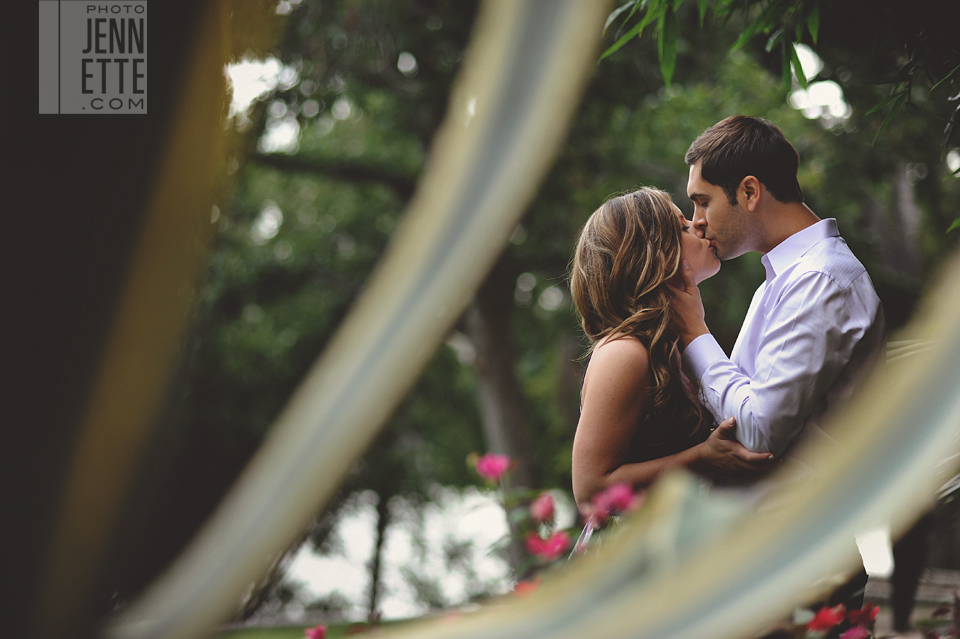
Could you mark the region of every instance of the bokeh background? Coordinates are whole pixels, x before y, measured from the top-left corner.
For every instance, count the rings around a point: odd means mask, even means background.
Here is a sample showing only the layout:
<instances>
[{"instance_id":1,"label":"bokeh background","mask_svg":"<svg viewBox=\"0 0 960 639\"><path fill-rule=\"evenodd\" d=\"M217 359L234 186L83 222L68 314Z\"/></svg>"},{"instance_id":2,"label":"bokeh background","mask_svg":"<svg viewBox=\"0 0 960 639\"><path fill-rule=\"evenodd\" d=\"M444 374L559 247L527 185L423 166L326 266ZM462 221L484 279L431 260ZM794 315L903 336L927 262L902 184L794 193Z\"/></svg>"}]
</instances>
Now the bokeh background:
<instances>
[{"instance_id":1,"label":"bokeh background","mask_svg":"<svg viewBox=\"0 0 960 639\"><path fill-rule=\"evenodd\" d=\"M910 102L883 126L891 106L875 110L905 78L890 78L909 65L912 27L940 22L930 2L908 9L863 2L823 3L819 39L798 50L809 85L783 78L779 50L767 51L762 37L734 49L746 19L700 21L695 3L680 5L676 71L668 87L661 76L656 39L645 34L597 64L556 162L467 311L333 500L238 605L236 620L317 617L354 620L423 614L509 591L513 584L508 557L487 551L505 530L502 513L485 501L465 460L470 452L501 451L516 460L515 482L564 494L570 490L570 455L587 344L577 325L565 278L575 237L586 217L611 195L645 184L666 189L687 214L685 150L698 133L725 116L741 113L765 117L779 125L801 154L800 182L808 203L820 217L837 217L841 233L867 268L880 294L892 333L906 323L934 273L956 246L960 231L947 231L960 213L960 142L944 133L960 80L934 83L951 69L921 68L909 87ZM124 515L95 595L99 614L118 609L142 591L176 556L203 523L260 445L275 418L348 311L386 247L424 167L474 25L478 4L468 0L282 0L236 3L228 16L233 34L221 105L227 145L220 189L210 212L212 248L148 457L139 465ZM724 348L732 347L751 296L764 275L757 255L726 262L719 274L701 286L708 323ZM47 347L60 377L83 373L85 335L76 330ZM960 569L954 510L943 506L930 565ZM68 401L62 413L44 407L42 418L70 420ZM603 38L606 47L620 35L615 21ZM329 576L326 586L309 580L318 572ZM90 315L87 336L101 330ZM88 226L78 238L96 235Z\"/></svg>"}]
</instances>

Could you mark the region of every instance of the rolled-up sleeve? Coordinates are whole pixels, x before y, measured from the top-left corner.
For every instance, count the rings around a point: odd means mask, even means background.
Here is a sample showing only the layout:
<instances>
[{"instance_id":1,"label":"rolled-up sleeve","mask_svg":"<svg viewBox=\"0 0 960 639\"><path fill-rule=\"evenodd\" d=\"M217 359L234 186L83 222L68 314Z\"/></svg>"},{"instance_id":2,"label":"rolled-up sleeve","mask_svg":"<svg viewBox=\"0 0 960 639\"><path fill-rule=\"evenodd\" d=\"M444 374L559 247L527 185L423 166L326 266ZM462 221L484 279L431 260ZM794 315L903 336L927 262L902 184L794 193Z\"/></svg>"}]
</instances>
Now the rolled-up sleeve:
<instances>
[{"instance_id":1,"label":"rolled-up sleeve","mask_svg":"<svg viewBox=\"0 0 960 639\"><path fill-rule=\"evenodd\" d=\"M780 455L803 427L806 420L850 359L852 350L868 327L862 322L851 318L851 305L847 293L823 272L810 272L797 278L774 299L763 302L768 308L758 309L764 324L757 350L756 369L749 376L727 357L712 335L702 335L689 344L684 353L684 359L693 374L700 380L704 403L719 421L736 416L738 440L749 450Z\"/></svg>"}]
</instances>

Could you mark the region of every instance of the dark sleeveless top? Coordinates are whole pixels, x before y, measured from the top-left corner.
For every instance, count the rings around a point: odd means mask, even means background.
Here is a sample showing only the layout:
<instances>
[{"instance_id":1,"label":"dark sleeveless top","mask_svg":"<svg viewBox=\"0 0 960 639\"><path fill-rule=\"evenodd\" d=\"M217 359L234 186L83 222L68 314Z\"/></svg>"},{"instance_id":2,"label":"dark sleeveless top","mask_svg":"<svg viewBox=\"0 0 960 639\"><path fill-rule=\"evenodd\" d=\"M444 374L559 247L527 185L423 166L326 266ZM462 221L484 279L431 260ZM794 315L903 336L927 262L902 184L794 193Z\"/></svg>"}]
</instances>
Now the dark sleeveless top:
<instances>
[{"instance_id":1,"label":"dark sleeveless top","mask_svg":"<svg viewBox=\"0 0 960 639\"><path fill-rule=\"evenodd\" d=\"M709 435L709 428L703 427L691 434L689 425L675 425L671 428L665 427L657 427L648 416L642 419L629 446L623 463L636 463L654 460L683 451L705 441ZM681 367L681 374L684 385L689 389L689 380Z\"/></svg>"},{"instance_id":2,"label":"dark sleeveless top","mask_svg":"<svg viewBox=\"0 0 960 639\"><path fill-rule=\"evenodd\" d=\"M647 423L641 423L638 427L623 463L635 463L653 460L680 452L703 442L708 434L704 429L689 435L689 425L677 426L674 430L679 432L673 432L669 429L659 428L653 428Z\"/></svg>"}]
</instances>

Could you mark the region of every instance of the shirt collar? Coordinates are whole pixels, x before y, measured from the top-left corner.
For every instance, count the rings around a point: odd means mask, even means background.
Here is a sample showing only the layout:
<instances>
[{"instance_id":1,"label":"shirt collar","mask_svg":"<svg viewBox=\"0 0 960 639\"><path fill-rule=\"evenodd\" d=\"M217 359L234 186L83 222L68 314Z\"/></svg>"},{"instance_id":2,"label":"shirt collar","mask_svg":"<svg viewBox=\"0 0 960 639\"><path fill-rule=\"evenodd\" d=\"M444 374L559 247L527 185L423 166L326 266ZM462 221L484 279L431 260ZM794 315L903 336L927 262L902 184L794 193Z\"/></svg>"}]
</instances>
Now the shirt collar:
<instances>
[{"instance_id":1,"label":"shirt collar","mask_svg":"<svg viewBox=\"0 0 960 639\"><path fill-rule=\"evenodd\" d=\"M831 237L839 237L836 221L833 217L820 221L788 237L762 257L761 261L766 271L766 281L770 282L773 278L802 256L821 240Z\"/></svg>"}]
</instances>

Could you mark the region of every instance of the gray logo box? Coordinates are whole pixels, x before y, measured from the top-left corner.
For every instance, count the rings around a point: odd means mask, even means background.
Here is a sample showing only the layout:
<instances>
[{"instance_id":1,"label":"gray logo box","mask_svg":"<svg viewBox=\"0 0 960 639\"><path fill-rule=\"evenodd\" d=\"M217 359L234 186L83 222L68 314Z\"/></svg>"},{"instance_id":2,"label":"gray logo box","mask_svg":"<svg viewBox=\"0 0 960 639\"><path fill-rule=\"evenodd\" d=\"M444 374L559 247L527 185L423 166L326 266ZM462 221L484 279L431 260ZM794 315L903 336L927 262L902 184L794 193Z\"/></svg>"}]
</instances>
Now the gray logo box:
<instances>
[{"instance_id":1,"label":"gray logo box","mask_svg":"<svg viewBox=\"0 0 960 639\"><path fill-rule=\"evenodd\" d=\"M39 57L39 112L67 114L147 114L147 2L143 0L41 0L39 12L40 34Z\"/></svg>"}]
</instances>

